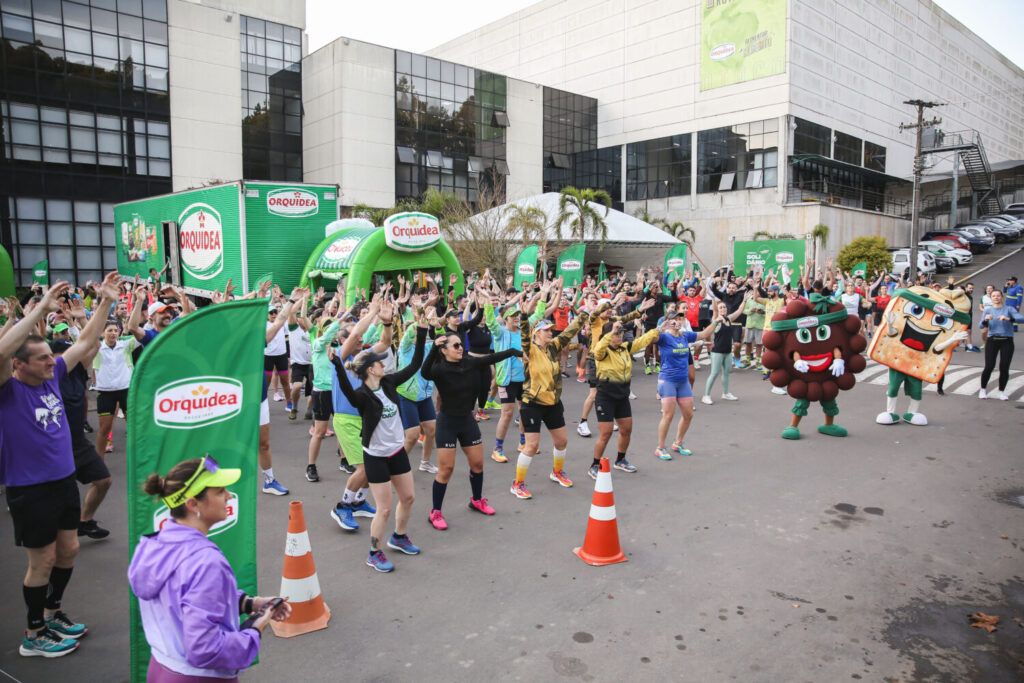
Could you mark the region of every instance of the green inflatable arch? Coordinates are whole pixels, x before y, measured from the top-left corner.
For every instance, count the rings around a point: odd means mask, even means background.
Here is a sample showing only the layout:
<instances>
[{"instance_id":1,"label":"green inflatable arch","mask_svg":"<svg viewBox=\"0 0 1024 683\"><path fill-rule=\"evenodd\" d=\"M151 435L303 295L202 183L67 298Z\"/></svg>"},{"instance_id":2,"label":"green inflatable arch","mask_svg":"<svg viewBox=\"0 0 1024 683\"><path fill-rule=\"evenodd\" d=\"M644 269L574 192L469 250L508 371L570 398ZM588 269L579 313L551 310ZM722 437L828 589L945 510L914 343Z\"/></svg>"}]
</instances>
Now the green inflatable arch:
<instances>
[{"instance_id":1,"label":"green inflatable arch","mask_svg":"<svg viewBox=\"0 0 1024 683\"><path fill-rule=\"evenodd\" d=\"M333 281L336 290L340 279L345 278L345 306L351 306L358 298L357 290L364 289L369 293L373 291L373 275L380 274L388 281L395 281L399 274L411 281L416 271L440 272L446 283L452 273L457 275L455 294L464 294L464 280L458 260L449 245L443 239L432 247L420 251L408 252L393 249L386 244L383 227L352 227L343 229L327 237L314 249L303 270L299 286L315 288L322 286L331 289L327 281Z\"/></svg>"},{"instance_id":2,"label":"green inflatable arch","mask_svg":"<svg viewBox=\"0 0 1024 683\"><path fill-rule=\"evenodd\" d=\"M8 253L4 247L0 244L0 297L6 297L15 296L15 287L13 263Z\"/></svg>"}]
</instances>

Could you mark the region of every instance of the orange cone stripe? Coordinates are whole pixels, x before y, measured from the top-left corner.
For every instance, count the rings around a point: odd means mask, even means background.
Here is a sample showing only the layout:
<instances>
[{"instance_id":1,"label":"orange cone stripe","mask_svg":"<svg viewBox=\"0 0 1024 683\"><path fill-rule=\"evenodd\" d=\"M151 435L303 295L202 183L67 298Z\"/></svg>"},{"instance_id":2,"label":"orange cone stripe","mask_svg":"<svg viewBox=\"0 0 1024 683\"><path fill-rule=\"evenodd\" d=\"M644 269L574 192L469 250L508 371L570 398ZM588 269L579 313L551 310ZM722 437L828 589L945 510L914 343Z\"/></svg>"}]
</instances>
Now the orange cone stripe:
<instances>
[{"instance_id":1,"label":"orange cone stripe","mask_svg":"<svg viewBox=\"0 0 1024 683\"><path fill-rule=\"evenodd\" d=\"M316 574L315 566L312 553L306 555L301 557L286 557L284 564L282 577L287 579L298 580L310 577Z\"/></svg>"},{"instance_id":2,"label":"orange cone stripe","mask_svg":"<svg viewBox=\"0 0 1024 683\"><path fill-rule=\"evenodd\" d=\"M593 498L592 505L600 507L614 507L614 494L610 491L606 493L601 493L595 492Z\"/></svg>"}]
</instances>

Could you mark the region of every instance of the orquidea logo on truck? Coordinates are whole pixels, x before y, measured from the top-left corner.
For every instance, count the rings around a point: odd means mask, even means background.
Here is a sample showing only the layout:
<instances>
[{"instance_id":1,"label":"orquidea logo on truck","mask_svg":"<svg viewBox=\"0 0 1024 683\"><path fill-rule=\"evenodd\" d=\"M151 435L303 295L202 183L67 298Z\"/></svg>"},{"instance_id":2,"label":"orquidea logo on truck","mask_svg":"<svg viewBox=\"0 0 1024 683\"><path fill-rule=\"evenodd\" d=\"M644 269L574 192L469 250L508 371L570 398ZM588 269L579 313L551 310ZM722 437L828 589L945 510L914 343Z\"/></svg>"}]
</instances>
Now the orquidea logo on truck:
<instances>
[{"instance_id":1,"label":"orquidea logo on truck","mask_svg":"<svg viewBox=\"0 0 1024 683\"><path fill-rule=\"evenodd\" d=\"M185 378L166 384L157 390L153 400L154 422L159 426L175 429L195 429L227 420L240 414L243 394L243 384L234 378L211 376Z\"/></svg>"},{"instance_id":2,"label":"orquidea logo on truck","mask_svg":"<svg viewBox=\"0 0 1024 683\"><path fill-rule=\"evenodd\" d=\"M186 208L178 217L179 233L179 246L183 265L186 271L197 279L206 280L213 278L223 269L224 261L223 234L221 218L219 213L207 204L195 203Z\"/></svg>"},{"instance_id":3,"label":"orquidea logo on truck","mask_svg":"<svg viewBox=\"0 0 1024 683\"><path fill-rule=\"evenodd\" d=\"M309 191L297 188L286 188L267 192L267 208L270 213L279 216L293 218L317 215L319 199L317 195Z\"/></svg>"}]
</instances>

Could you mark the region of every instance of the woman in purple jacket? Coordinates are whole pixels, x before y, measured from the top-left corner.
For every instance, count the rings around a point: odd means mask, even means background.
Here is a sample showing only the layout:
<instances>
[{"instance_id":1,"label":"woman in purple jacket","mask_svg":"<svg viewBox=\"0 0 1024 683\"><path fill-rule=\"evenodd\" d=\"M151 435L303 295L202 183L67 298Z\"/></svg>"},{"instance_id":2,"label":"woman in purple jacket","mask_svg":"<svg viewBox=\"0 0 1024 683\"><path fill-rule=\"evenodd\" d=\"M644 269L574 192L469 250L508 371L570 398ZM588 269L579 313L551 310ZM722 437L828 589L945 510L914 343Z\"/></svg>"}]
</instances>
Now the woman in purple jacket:
<instances>
[{"instance_id":1,"label":"woman in purple jacket","mask_svg":"<svg viewBox=\"0 0 1024 683\"><path fill-rule=\"evenodd\" d=\"M272 619L285 620L291 612L290 604L281 601L274 610L264 609L274 598L248 596L239 589L230 565L217 545L206 537L212 527L227 517L227 504L230 494L225 487L236 482L241 474L240 470L222 468L208 455L202 459L190 459L175 465L165 477L151 473L143 487L147 494L159 497L170 510L171 518L158 532L144 536L137 547L128 571L129 584L139 600L142 623L152 654L147 675L147 683L180 683L219 680L236 681L239 671L249 666L257 656L263 631ZM239 627L240 613L254 617Z\"/></svg>"}]
</instances>

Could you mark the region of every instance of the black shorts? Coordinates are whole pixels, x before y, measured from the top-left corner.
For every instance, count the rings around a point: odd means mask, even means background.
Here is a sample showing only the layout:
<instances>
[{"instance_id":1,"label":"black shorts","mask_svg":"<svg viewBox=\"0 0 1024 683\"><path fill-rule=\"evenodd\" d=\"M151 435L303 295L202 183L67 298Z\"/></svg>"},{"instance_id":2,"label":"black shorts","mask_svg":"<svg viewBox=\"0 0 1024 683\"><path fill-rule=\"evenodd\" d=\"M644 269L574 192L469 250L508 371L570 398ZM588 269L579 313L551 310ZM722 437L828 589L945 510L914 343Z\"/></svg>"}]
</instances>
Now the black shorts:
<instances>
[{"instance_id":1,"label":"black shorts","mask_svg":"<svg viewBox=\"0 0 1024 683\"><path fill-rule=\"evenodd\" d=\"M64 479L27 486L8 486L6 490L7 500L14 527L15 544L29 548L42 548L56 541L59 530L77 530L80 522L81 506L78 487L73 474Z\"/></svg>"},{"instance_id":2,"label":"black shorts","mask_svg":"<svg viewBox=\"0 0 1024 683\"><path fill-rule=\"evenodd\" d=\"M313 416L315 421L329 421L333 412L332 390L319 390L313 389L311 399Z\"/></svg>"},{"instance_id":3,"label":"black shorts","mask_svg":"<svg viewBox=\"0 0 1024 683\"><path fill-rule=\"evenodd\" d=\"M313 369L311 364L303 364L293 363L291 366L291 380L292 384L299 383L304 383L304 390L303 394L308 397L311 396L313 389Z\"/></svg>"},{"instance_id":4,"label":"black shorts","mask_svg":"<svg viewBox=\"0 0 1024 683\"><path fill-rule=\"evenodd\" d=\"M101 456L97 452L94 445L88 441L73 447L75 466L75 477L79 483L86 484L111 477L110 472Z\"/></svg>"},{"instance_id":5,"label":"black shorts","mask_svg":"<svg viewBox=\"0 0 1024 683\"><path fill-rule=\"evenodd\" d=\"M603 396L600 389L595 397L594 406L598 422L612 422L615 420L628 418L632 417L630 401L628 398L624 399L614 398Z\"/></svg>"},{"instance_id":6,"label":"black shorts","mask_svg":"<svg viewBox=\"0 0 1024 683\"><path fill-rule=\"evenodd\" d=\"M498 387L498 396L501 404L513 404L522 400L523 381L510 381L508 385L503 387L501 386Z\"/></svg>"},{"instance_id":7,"label":"black shorts","mask_svg":"<svg viewBox=\"0 0 1024 683\"><path fill-rule=\"evenodd\" d=\"M521 425L523 433L540 433L541 423L550 431L565 427L564 408L560 400L556 404L549 406L530 403L523 403L520 410Z\"/></svg>"},{"instance_id":8,"label":"black shorts","mask_svg":"<svg viewBox=\"0 0 1024 683\"><path fill-rule=\"evenodd\" d=\"M437 417L435 443L437 449L455 449L457 443L464 448L478 445L482 443L482 436L477 423L472 414L461 416L451 416L441 412Z\"/></svg>"},{"instance_id":9,"label":"black shorts","mask_svg":"<svg viewBox=\"0 0 1024 683\"><path fill-rule=\"evenodd\" d=\"M389 457L382 457L370 455L364 451L363 458L364 470L369 483L378 484L388 483L392 477L410 472L411 468L407 453L403 447L400 451Z\"/></svg>"},{"instance_id":10,"label":"black shorts","mask_svg":"<svg viewBox=\"0 0 1024 683\"><path fill-rule=\"evenodd\" d=\"M128 389L113 391L99 391L97 395L96 402L97 415L102 416L115 414L119 404L121 409L127 416L128 410Z\"/></svg>"},{"instance_id":11,"label":"black shorts","mask_svg":"<svg viewBox=\"0 0 1024 683\"><path fill-rule=\"evenodd\" d=\"M743 336L745 328L741 325L735 323L730 326L731 328L731 338L733 343L742 343Z\"/></svg>"},{"instance_id":12,"label":"black shorts","mask_svg":"<svg viewBox=\"0 0 1024 683\"><path fill-rule=\"evenodd\" d=\"M289 358L287 354L282 354L280 355L271 356L265 355L264 358L264 371L268 373L276 371L280 373L288 373L288 362Z\"/></svg>"}]
</instances>

